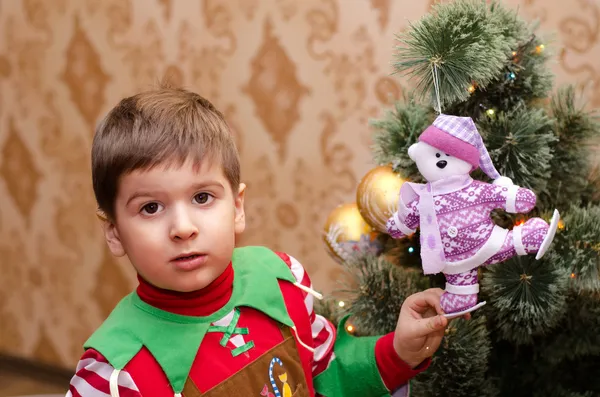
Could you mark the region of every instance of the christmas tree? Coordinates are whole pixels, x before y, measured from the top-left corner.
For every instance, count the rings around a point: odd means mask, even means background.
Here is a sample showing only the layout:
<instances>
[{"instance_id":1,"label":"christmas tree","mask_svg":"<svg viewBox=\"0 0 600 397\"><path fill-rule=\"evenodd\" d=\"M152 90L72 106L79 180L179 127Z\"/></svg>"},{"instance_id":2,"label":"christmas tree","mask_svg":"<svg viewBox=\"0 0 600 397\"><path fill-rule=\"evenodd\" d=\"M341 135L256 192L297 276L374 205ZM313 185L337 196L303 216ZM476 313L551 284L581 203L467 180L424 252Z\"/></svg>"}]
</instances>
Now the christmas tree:
<instances>
[{"instance_id":1,"label":"christmas tree","mask_svg":"<svg viewBox=\"0 0 600 397\"><path fill-rule=\"evenodd\" d=\"M325 225L324 241L329 252L345 267L350 278L335 299L323 302L317 310L336 323L343 315L351 314L345 329L357 335L377 335L394 331L401 305L406 296L430 287L445 288L444 275L425 276L421 267L419 230L404 239L392 239L386 232L386 221L397 207L399 188L406 182L425 182L407 151L439 113L472 118L499 173L513 180L513 184L533 190L538 198L534 209L522 215L499 210L493 212L494 223L509 230L535 216L549 221L555 207L562 216L550 250L538 261L535 254L516 256L503 262L479 268L480 298L488 303L472 313L472 320L453 319L429 369L411 383L411 396L578 396L600 396L600 235L599 175L590 158L589 142L600 134L600 125L594 113L586 108L573 86L554 88L548 65L550 46L536 32L536 27L496 2L460 0L433 6L432 11L399 35L393 67L396 74L408 75L415 89L373 122L374 162L378 165L364 177L357 188L357 202L342 204L331 213ZM474 179L491 182L479 169L471 174Z\"/></svg>"}]
</instances>

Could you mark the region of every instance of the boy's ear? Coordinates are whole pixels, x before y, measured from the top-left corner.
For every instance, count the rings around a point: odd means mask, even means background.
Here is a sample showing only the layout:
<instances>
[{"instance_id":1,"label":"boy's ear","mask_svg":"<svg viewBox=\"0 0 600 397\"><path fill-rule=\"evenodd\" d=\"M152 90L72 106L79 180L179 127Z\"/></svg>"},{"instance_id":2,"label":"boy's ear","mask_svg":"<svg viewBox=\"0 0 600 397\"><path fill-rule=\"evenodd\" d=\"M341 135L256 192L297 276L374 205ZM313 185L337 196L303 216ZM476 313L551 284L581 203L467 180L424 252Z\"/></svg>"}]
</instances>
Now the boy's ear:
<instances>
[{"instance_id":1,"label":"boy's ear","mask_svg":"<svg viewBox=\"0 0 600 397\"><path fill-rule=\"evenodd\" d=\"M235 199L235 210L234 229L236 234L241 234L245 229L245 219L244 200L245 196L246 184L240 183L237 196Z\"/></svg>"},{"instance_id":2,"label":"boy's ear","mask_svg":"<svg viewBox=\"0 0 600 397\"><path fill-rule=\"evenodd\" d=\"M125 255L125 251L119 237L118 231L114 223L110 221L104 212L100 210L96 211L96 215L101 222L106 242L112 254L117 257L121 257Z\"/></svg>"}]
</instances>

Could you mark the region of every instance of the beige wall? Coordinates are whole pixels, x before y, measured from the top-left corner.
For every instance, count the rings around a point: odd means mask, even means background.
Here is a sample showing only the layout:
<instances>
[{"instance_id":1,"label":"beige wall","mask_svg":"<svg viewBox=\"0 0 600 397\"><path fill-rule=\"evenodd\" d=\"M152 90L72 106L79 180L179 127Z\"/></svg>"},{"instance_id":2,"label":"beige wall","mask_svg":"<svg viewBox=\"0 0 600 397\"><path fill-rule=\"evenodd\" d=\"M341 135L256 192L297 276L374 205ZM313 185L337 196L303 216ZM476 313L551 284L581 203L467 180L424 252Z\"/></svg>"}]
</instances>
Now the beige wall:
<instances>
[{"instance_id":1,"label":"beige wall","mask_svg":"<svg viewBox=\"0 0 600 397\"><path fill-rule=\"evenodd\" d=\"M97 326L119 298L135 285L135 275L126 263L113 261L107 254L95 216L89 169L89 152L94 124L119 98L150 86L165 75L204 94L225 111L236 133L243 159L243 176L248 185L248 210L250 225L243 244L266 244L294 255L306 265L318 289L330 291L339 268L325 253L319 234L328 211L341 202L353 200L356 182L371 166L368 119L381 113L389 94L396 96L404 89L397 78L389 76L394 35L428 10L429 0L205 0L201 1L145 0L3 0L0 5L0 350L71 367L77 362L83 340ZM510 0L527 18L540 17L544 31L556 31L557 58L553 68L560 82L600 82L599 2L594 0ZM593 91L593 106L600 106L600 88Z\"/></svg>"}]
</instances>

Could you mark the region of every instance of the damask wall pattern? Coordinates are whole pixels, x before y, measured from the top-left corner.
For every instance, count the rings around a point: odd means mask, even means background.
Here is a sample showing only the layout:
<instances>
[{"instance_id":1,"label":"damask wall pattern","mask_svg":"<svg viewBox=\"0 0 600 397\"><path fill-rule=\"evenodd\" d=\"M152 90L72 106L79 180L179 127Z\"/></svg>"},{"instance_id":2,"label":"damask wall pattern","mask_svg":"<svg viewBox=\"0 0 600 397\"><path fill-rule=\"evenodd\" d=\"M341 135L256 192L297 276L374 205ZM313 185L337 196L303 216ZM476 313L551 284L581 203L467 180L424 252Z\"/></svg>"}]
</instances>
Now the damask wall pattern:
<instances>
[{"instance_id":1,"label":"damask wall pattern","mask_svg":"<svg viewBox=\"0 0 600 397\"><path fill-rule=\"evenodd\" d=\"M339 203L352 201L359 178L371 168L369 118L378 116L408 85L390 73L395 34L429 10L430 0L195 0L2 0L0 6L0 260L0 351L72 368L81 354L81 344L119 299L135 286L135 275L126 263L109 257L94 213L95 207L90 179L89 154L94 125L122 97L152 86L164 78L202 93L226 113L241 151L244 180L248 183L247 204L249 227L240 245L263 244L292 254L305 264L317 289L326 292L333 290L341 270L326 254L320 235L325 216ZM600 3L592 0L509 0L527 18L540 18L542 32L555 32L556 61L553 66L559 84L570 81L586 86L592 108L600 106L599 35Z\"/></svg>"}]
</instances>

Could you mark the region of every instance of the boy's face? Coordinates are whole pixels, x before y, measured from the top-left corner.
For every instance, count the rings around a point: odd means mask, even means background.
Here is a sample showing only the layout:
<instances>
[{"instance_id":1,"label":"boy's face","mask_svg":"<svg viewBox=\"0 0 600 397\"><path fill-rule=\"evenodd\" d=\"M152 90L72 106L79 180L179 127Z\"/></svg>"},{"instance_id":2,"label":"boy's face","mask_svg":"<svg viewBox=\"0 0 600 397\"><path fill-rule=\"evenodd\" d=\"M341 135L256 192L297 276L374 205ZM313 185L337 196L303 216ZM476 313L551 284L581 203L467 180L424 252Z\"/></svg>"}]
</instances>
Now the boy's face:
<instances>
[{"instance_id":1,"label":"boy's face","mask_svg":"<svg viewBox=\"0 0 600 397\"><path fill-rule=\"evenodd\" d=\"M230 262L237 234L242 233L245 227L244 202L244 184L240 185L238 193L234 193L220 165L202 163L198 168L187 162L181 167L174 166L170 167L158 166L148 170L136 170L121 178L118 195L115 202L115 223L104 222L105 237L112 253L116 256L126 255L140 275L147 281L160 288L182 292L194 291L206 287L224 271Z\"/></svg>"}]
</instances>

